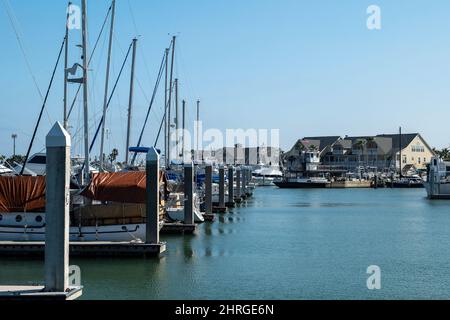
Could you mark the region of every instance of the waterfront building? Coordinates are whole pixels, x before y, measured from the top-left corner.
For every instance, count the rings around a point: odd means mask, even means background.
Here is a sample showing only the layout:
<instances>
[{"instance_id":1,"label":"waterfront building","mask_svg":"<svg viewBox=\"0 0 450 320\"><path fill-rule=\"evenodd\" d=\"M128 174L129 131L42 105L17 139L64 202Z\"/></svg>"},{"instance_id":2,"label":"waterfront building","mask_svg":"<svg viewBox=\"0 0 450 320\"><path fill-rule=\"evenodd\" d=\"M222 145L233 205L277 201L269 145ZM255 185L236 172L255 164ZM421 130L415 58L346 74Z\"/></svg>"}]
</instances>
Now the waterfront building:
<instances>
[{"instance_id":1,"label":"waterfront building","mask_svg":"<svg viewBox=\"0 0 450 320\"><path fill-rule=\"evenodd\" d=\"M382 134L374 136L361 136L351 137L347 136L343 137L338 136L306 137L297 141L295 145L287 152L283 156L283 164L290 171L309 171L307 165L311 151L315 151L320 158L320 165L316 167L316 171L333 172L356 172L361 169L375 171L398 171L400 166L405 175L407 172L425 170L426 166L434 155L433 151L429 145L419 133L413 133L411 134Z\"/></svg>"}]
</instances>

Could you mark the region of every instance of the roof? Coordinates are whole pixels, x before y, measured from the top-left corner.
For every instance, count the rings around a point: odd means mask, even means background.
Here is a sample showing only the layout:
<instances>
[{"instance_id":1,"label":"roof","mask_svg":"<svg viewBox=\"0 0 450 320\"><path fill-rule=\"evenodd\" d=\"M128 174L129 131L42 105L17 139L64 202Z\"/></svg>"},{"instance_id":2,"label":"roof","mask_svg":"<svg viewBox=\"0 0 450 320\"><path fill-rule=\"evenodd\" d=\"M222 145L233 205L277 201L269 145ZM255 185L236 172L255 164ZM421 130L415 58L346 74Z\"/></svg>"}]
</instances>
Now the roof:
<instances>
[{"instance_id":1,"label":"roof","mask_svg":"<svg viewBox=\"0 0 450 320\"><path fill-rule=\"evenodd\" d=\"M319 151L323 151L326 147L330 146L334 143L339 139L342 137L338 136L323 136L321 137L304 137L303 140L310 141L308 140L315 141L319 141Z\"/></svg>"},{"instance_id":2,"label":"roof","mask_svg":"<svg viewBox=\"0 0 450 320\"><path fill-rule=\"evenodd\" d=\"M345 149L350 149L352 146L352 141L349 139L340 139L333 144L335 145L339 145L343 147Z\"/></svg>"},{"instance_id":3,"label":"roof","mask_svg":"<svg viewBox=\"0 0 450 320\"><path fill-rule=\"evenodd\" d=\"M421 134L417 133L411 133L409 134L402 134L401 137L401 148L402 150L409 146L414 139ZM391 138L392 140L392 146L393 150L397 150L398 151L400 143L400 134L380 134L382 135L377 135L377 137L382 137Z\"/></svg>"}]
</instances>

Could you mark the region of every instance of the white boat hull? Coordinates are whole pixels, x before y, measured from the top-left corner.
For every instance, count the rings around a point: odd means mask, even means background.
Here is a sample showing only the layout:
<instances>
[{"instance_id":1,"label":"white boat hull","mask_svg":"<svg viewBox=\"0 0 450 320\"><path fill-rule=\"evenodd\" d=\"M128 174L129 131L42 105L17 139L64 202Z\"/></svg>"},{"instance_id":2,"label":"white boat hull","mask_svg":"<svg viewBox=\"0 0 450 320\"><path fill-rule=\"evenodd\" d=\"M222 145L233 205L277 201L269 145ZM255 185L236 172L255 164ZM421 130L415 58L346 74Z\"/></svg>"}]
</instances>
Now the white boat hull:
<instances>
[{"instance_id":1,"label":"white boat hull","mask_svg":"<svg viewBox=\"0 0 450 320\"><path fill-rule=\"evenodd\" d=\"M171 219L175 221L184 221L184 209L185 208L182 207L178 208L169 208L165 211L170 218ZM204 222L204 218L200 211L196 209L194 209L194 221L195 223L199 223Z\"/></svg>"},{"instance_id":2,"label":"white boat hull","mask_svg":"<svg viewBox=\"0 0 450 320\"><path fill-rule=\"evenodd\" d=\"M132 224L130 225L119 225L83 227L70 227L69 241L75 242L102 241L113 242L132 241L136 241L140 240L145 241L146 224ZM0 226L0 241L45 241L45 226L23 227L25 226Z\"/></svg>"}]
</instances>

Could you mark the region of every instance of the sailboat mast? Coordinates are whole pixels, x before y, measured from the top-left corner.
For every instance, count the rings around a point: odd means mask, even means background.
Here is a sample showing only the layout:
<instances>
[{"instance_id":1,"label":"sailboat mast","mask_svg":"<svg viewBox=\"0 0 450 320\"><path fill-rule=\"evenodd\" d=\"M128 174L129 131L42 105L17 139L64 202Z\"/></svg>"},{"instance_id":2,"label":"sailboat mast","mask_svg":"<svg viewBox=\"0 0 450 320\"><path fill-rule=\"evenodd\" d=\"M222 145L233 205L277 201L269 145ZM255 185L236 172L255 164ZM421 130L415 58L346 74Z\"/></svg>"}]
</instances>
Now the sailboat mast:
<instances>
[{"instance_id":1,"label":"sailboat mast","mask_svg":"<svg viewBox=\"0 0 450 320\"><path fill-rule=\"evenodd\" d=\"M181 151L182 157L182 161L184 164L185 148L185 114L186 102L184 99L182 102L182 153Z\"/></svg>"},{"instance_id":2,"label":"sailboat mast","mask_svg":"<svg viewBox=\"0 0 450 320\"><path fill-rule=\"evenodd\" d=\"M402 129L403 128L399 127L399 159L400 157L399 166L399 170L400 178L402 178Z\"/></svg>"},{"instance_id":3,"label":"sailboat mast","mask_svg":"<svg viewBox=\"0 0 450 320\"><path fill-rule=\"evenodd\" d=\"M67 79L68 73L67 75L68 63L68 51L69 29L68 25L69 21L70 13L69 11L72 4L70 1L68 4L66 22L65 44L65 52L64 73L64 93L63 122L63 126L66 131L68 129L67 108L68 83Z\"/></svg>"},{"instance_id":4,"label":"sailboat mast","mask_svg":"<svg viewBox=\"0 0 450 320\"><path fill-rule=\"evenodd\" d=\"M171 110L172 98L173 80L174 58L176 40L176 36L173 36L172 41L171 65L170 74L169 87L168 108L168 115L167 119L168 121L167 125L168 145L168 151L166 159L167 159L167 167L170 166L171 158L170 160L171 148L171 116Z\"/></svg>"},{"instance_id":5,"label":"sailboat mast","mask_svg":"<svg viewBox=\"0 0 450 320\"><path fill-rule=\"evenodd\" d=\"M115 17L115 0L112 0L111 9L112 9L111 14L111 24L109 38L108 56L107 60L106 71L106 75L104 95L103 111L102 120L103 118L102 125L101 135L100 156L100 170L103 170L104 156L104 142L105 134L106 114L108 101L109 81L110 70L111 58L112 47L113 41L114 23Z\"/></svg>"},{"instance_id":6,"label":"sailboat mast","mask_svg":"<svg viewBox=\"0 0 450 320\"><path fill-rule=\"evenodd\" d=\"M176 139L176 151L177 159L179 156L179 120L178 95L178 79L175 79L175 121Z\"/></svg>"},{"instance_id":7,"label":"sailboat mast","mask_svg":"<svg viewBox=\"0 0 450 320\"><path fill-rule=\"evenodd\" d=\"M129 154L130 140L131 127L132 111L133 100L134 82L135 65L137 40L135 37L133 40L132 62L131 70L130 89L129 101L128 114L127 133L126 144L125 156L126 155L125 161L128 165L129 158Z\"/></svg>"},{"instance_id":8,"label":"sailboat mast","mask_svg":"<svg viewBox=\"0 0 450 320\"><path fill-rule=\"evenodd\" d=\"M196 140L196 156L198 161L199 159L199 146L200 142L199 138L199 126L200 116L199 118L200 113L199 108L200 110L200 100L197 100L197 115L196 136L197 136Z\"/></svg>"},{"instance_id":9,"label":"sailboat mast","mask_svg":"<svg viewBox=\"0 0 450 320\"><path fill-rule=\"evenodd\" d=\"M88 63L87 36L88 38L87 29L87 11L86 0L82 0L82 40L83 62L83 102L84 124L84 137L85 153L84 178L84 183L88 184L90 180L89 159L89 139L88 116Z\"/></svg>"},{"instance_id":10,"label":"sailboat mast","mask_svg":"<svg viewBox=\"0 0 450 320\"><path fill-rule=\"evenodd\" d=\"M169 50L170 49L166 48L165 55L165 94L164 115L164 135L165 163L167 168L168 147L167 124L168 122L167 119L167 107L168 97L167 93L168 85L168 60Z\"/></svg>"}]
</instances>

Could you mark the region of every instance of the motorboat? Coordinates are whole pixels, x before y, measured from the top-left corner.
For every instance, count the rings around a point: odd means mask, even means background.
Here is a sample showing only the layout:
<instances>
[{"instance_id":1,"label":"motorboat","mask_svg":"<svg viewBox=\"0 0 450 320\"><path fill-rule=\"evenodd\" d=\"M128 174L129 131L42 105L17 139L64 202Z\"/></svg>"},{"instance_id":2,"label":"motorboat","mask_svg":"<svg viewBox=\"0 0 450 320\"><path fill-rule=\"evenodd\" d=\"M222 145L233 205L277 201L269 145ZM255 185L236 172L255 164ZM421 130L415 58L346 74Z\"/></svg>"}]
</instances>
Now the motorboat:
<instances>
[{"instance_id":1,"label":"motorboat","mask_svg":"<svg viewBox=\"0 0 450 320\"><path fill-rule=\"evenodd\" d=\"M253 180L256 186L270 186L274 185L274 181L280 180L281 179L283 175L279 168L274 167L270 166L272 167L263 167L254 171L253 170L252 176L253 174Z\"/></svg>"},{"instance_id":2,"label":"motorboat","mask_svg":"<svg viewBox=\"0 0 450 320\"><path fill-rule=\"evenodd\" d=\"M280 181L274 181L274 184L280 188L326 188L330 186L331 182L327 179L323 177L302 177L300 178L286 178Z\"/></svg>"}]
</instances>

